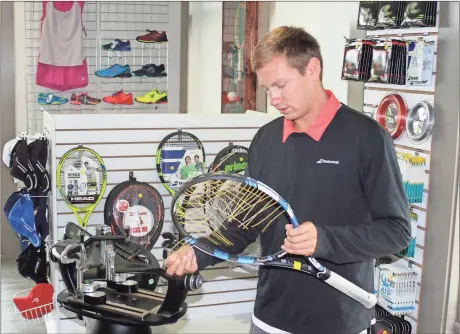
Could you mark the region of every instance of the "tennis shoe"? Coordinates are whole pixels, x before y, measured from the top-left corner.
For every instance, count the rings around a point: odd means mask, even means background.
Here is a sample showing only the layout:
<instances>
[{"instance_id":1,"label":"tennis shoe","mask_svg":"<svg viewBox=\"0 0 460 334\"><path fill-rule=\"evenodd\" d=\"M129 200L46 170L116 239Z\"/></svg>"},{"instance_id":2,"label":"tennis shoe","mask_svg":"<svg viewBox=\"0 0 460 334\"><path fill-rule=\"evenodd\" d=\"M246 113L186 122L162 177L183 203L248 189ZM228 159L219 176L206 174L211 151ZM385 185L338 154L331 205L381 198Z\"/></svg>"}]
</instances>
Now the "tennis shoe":
<instances>
[{"instance_id":1,"label":"tennis shoe","mask_svg":"<svg viewBox=\"0 0 460 334\"><path fill-rule=\"evenodd\" d=\"M107 103L113 104L117 104L132 105L133 101L132 94L130 93L127 94L122 91L119 91L110 96L103 97L103 101Z\"/></svg>"},{"instance_id":2,"label":"tennis shoe","mask_svg":"<svg viewBox=\"0 0 460 334\"><path fill-rule=\"evenodd\" d=\"M122 66L118 64L114 64L108 68L101 70L97 70L95 73L96 76L101 77L107 78L126 77L132 77L131 71L129 65L126 65Z\"/></svg>"},{"instance_id":3,"label":"tennis shoe","mask_svg":"<svg viewBox=\"0 0 460 334\"><path fill-rule=\"evenodd\" d=\"M166 91L164 91L160 93L158 90L154 89L146 94L145 95L136 97L135 100L140 103L153 104L165 104L169 101L167 99L167 95Z\"/></svg>"},{"instance_id":4,"label":"tennis shoe","mask_svg":"<svg viewBox=\"0 0 460 334\"><path fill-rule=\"evenodd\" d=\"M148 29L145 31L149 32L147 34L135 37L138 42L147 43L164 43L168 41L167 36L165 31L161 32L154 30L152 31Z\"/></svg>"},{"instance_id":5,"label":"tennis shoe","mask_svg":"<svg viewBox=\"0 0 460 334\"><path fill-rule=\"evenodd\" d=\"M111 43L109 43L101 46L103 50L112 51L131 51L131 47L130 40L123 41L120 39L116 39Z\"/></svg>"},{"instance_id":6,"label":"tennis shoe","mask_svg":"<svg viewBox=\"0 0 460 334\"><path fill-rule=\"evenodd\" d=\"M52 93L38 93L37 98L37 103L41 105L61 105L67 103L69 100L66 98L57 96Z\"/></svg>"}]
</instances>

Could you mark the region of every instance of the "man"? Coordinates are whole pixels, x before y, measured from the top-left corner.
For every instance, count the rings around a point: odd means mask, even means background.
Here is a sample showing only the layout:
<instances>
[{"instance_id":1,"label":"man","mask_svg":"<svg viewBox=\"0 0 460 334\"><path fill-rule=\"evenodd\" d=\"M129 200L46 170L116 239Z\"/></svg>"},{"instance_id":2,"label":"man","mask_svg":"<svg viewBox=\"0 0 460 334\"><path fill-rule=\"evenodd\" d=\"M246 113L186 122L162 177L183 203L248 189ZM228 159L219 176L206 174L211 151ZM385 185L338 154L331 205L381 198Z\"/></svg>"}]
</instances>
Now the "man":
<instances>
[{"instance_id":1,"label":"man","mask_svg":"<svg viewBox=\"0 0 460 334\"><path fill-rule=\"evenodd\" d=\"M305 222L294 230L291 225L270 227L279 230L277 240L267 239L262 232L260 239L263 249L279 245L293 256L314 256L330 269L368 291L373 292L374 259L396 253L408 246L410 238L409 205L406 198L391 136L374 120L340 103L332 92L324 89L322 83L323 63L318 42L301 28L279 27L268 33L256 47L251 58L252 67L257 74L259 83L265 88L271 103L283 116L263 126L256 134L250 148L247 174L271 187L290 203L299 220ZM251 333L338 333L355 334L369 331L376 311L366 309L353 299L311 276L293 271L261 267L251 328ZM166 261L167 273L182 276L217 262L200 252L185 250L171 254Z\"/></svg>"}]
</instances>

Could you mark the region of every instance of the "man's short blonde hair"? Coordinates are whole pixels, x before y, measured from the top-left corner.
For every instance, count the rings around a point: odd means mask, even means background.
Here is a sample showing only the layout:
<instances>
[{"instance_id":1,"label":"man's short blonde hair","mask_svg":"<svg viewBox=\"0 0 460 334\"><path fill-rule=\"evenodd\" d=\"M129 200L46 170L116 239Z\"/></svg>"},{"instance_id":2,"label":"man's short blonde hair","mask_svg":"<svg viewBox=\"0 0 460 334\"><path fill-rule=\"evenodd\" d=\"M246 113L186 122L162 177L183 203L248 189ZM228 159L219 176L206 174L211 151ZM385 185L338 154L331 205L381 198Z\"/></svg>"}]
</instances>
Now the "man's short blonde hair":
<instances>
[{"instance_id":1,"label":"man's short blonde hair","mask_svg":"<svg viewBox=\"0 0 460 334\"><path fill-rule=\"evenodd\" d=\"M311 59L315 57L320 61L321 70L320 77L322 81L323 63L319 44L316 39L302 28L286 26L282 26L274 29L267 33L254 49L251 55L251 66L253 71L257 71L272 60L275 55L284 55L288 58L289 65L298 70L303 76L305 73L305 69Z\"/></svg>"}]
</instances>

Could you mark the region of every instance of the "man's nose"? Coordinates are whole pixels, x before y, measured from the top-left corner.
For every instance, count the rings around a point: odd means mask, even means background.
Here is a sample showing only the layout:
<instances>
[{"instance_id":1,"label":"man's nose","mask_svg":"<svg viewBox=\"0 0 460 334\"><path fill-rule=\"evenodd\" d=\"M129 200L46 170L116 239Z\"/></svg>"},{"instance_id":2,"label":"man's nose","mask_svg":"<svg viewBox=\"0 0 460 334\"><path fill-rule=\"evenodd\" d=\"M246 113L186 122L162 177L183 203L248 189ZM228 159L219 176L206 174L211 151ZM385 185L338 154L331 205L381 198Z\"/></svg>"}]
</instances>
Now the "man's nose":
<instances>
[{"instance_id":1,"label":"man's nose","mask_svg":"<svg viewBox=\"0 0 460 334\"><path fill-rule=\"evenodd\" d=\"M270 104L273 106L279 105L281 101L281 97L278 95L272 95L270 98Z\"/></svg>"}]
</instances>

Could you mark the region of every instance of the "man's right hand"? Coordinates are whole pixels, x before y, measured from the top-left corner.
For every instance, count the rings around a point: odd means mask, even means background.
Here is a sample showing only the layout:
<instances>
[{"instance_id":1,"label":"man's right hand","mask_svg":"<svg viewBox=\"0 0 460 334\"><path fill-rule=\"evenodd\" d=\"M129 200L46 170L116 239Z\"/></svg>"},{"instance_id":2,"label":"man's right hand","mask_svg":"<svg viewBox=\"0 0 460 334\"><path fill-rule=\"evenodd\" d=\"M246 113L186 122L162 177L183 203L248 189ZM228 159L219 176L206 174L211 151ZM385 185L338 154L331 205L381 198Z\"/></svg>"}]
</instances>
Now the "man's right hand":
<instances>
[{"instance_id":1,"label":"man's right hand","mask_svg":"<svg viewBox=\"0 0 460 334\"><path fill-rule=\"evenodd\" d=\"M164 265L166 269L167 274L171 276L182 276L186 274L192 274L198 271L198 266L196 256L193 247L186 246L176 251L171 253L167 258Z\"/></svg>"}]
</instances>

